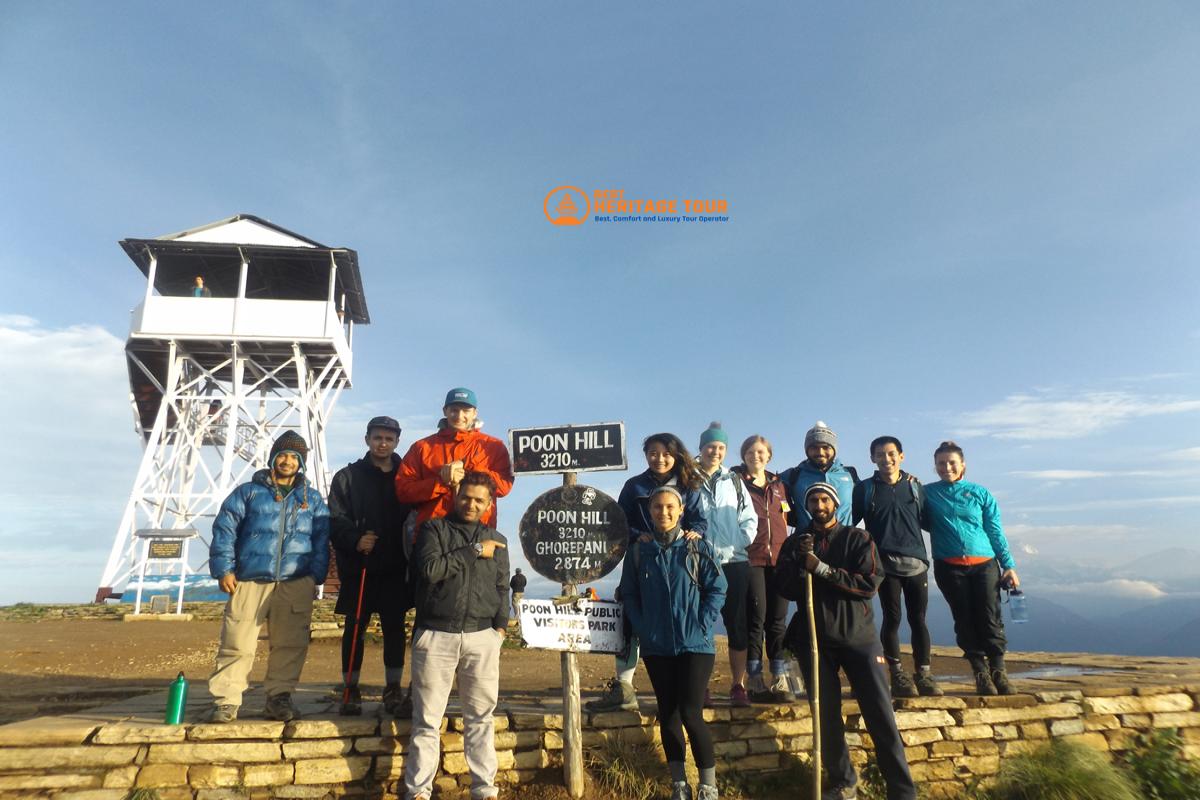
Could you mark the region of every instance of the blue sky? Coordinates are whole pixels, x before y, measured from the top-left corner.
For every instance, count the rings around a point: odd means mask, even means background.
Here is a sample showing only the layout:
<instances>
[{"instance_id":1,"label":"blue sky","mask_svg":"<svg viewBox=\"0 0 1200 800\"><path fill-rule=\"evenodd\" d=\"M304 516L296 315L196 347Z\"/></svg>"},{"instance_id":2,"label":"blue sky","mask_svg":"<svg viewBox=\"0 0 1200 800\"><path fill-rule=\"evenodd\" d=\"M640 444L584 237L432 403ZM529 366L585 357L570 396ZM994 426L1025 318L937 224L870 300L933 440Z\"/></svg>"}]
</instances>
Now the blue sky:
<instances>
[{"instance_id":1,"label":"blue sky","mask_svg":"<svg viewBox=\"0 0 1200 800\"><path fill-rule=\"evenodd\" d=\"M446 388L464 383L478 391L486 430L620 419L628 424L631 466L641 469L640 438L665 428L694 444L710 420L721 419L735 441L759 432L773 440L778 469L800 461L804 431L819 417L840 433L842 459L868 472L867 442L885 432L903 439L913 473L933 481L931 450L951 435L966 448L969 474L995 491L1018 550L1018 565L1107 562L1193 544L1200 501L1200 269L1200 106L1200 11L1192 4L783 4L737 8L726 4L201 4L12 2L0 9L0 278L0 364L8 384L0 400L8 457L0 461L2 601L91 599L136 469L140 446L132 428L122 347L143 283L116 240L161 235L246 211L322 242L357 249L373 324L356 332L355 388L343 396L331 436L336 465L358 456L362 421L379 412L405 420L404 446L433 427ZM541 199L559 184L626 190L626 196L728 198L731 221L715 225L547 224ZM510 535L526 504L555 479L524 478L500 509ZM602 472L584 479L615 494L626 475ZM1149 575L1122 589L1151 596L1164 590Z\"/></svg>"}]
</instances>

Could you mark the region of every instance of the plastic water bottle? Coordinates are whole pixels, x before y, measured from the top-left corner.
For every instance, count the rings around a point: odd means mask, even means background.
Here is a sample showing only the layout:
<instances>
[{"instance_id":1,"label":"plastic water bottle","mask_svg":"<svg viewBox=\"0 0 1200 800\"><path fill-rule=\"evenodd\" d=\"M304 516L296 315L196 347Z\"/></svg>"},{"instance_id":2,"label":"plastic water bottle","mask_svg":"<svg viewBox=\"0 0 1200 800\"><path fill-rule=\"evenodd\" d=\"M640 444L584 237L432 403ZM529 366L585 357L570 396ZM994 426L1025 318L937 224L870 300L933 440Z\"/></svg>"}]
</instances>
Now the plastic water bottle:
<instances>
[{"instance_id":1,"label":"plastic water bottle","mask_svg":"<svg viewBox=\"0 0 1200 800\"><path fill-rule=\"evenodd\" d=\"M1019 589L1013 589L1009 591L1009 601L1011 621L1015 624L1022 624L1029 622L1029 614L1025 594Z\"/></svg>"},{"instance_id":2,"label":"plastic water bottle","mask_svg":"<svg viewBox=\"0 0 1200 800\"><path fill-rule=\"evenodd\" d=\"M182 724L186 708L188 689L188 683L182 670L170 686L167 703L165 718L165 723L171 725Z\"/></svg>"}]
</instances>

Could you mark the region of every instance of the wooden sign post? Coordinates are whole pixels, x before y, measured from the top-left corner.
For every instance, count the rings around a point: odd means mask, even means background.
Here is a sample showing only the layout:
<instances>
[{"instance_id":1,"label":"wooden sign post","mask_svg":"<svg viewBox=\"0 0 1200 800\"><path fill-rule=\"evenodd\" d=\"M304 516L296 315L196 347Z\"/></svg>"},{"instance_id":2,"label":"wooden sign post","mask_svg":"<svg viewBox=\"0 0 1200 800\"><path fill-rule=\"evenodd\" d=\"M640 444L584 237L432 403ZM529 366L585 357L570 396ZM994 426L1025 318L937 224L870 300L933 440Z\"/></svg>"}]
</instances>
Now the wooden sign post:
<instances>
[{"instance_id":1,"label":"wooden sign post","mask_svg":"<svg viewBox=\"0 0 1200 800\"><path fill-rule=\"evenodd\" d=\"M576 655L572 649L560 654L563 692L563 753L565 786L571 798L583 798L584 778L582 751L582 734L580 680ZM576 596L578 586L574 583L563 583L562 596L569 598ZM576 472L563 473L563 487L572 487L576 485Z\"/></svg>"},{"instance_id":2,"label":"wooden sign post","mask_svg":"<svg viewBox=\"0 0 1200 800\"><path fill-rule=\"evenodd\" d=\"M626 469L624 423L601 423L595 424L509 430L509 440L515 474L562 473L563 486L539 496L524 514L519 528L523 552L537 573L562 585L561 603L573 604L578 601L578 585L602 579L620 563L628 544L628 526L623 512L614 500L596 489L576 484L578 471L619 470ZM563 695L563 762L565 787L572 798L582 798L584 790L580 680L575 647L572 643L560 654Z\"/></svg>"}]
</instances>

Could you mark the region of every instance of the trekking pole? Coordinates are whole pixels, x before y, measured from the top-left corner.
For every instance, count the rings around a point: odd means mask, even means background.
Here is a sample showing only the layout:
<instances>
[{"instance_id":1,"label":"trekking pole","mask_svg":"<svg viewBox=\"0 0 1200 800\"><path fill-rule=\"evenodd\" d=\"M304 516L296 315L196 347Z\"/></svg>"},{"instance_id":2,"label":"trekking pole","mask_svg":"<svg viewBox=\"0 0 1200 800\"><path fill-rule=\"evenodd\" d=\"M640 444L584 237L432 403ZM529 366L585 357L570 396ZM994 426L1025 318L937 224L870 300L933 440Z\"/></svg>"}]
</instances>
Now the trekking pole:
<instances>
[{"instance_id":1,"label":"trekking pole","mask_svg":"<svg viewBox=\"0 0 1200 800\"><path fill-rule=\"evenodd\" d=\"M813 796L814 800L821 796L821 775L822 771L821 752L819 660L812 581L813 575L809 572L805 579L811 661L809 690L813 732L813 751L812 755L813 775Z\"/></svg>"},{"instance_id":2,"label":"trekking pole","mask_svg":"<svg viewBox=\"0 0 1200 800\"><path fill-rule=\"evenodd\" d=\"M360 585L357 600L351 649L346 671L344 677L344 686L342 700L343 706L349 702L350 688L349 680L352 672L357 648L357 643L361 621L361 615L367 572L365 562L360 575Z\"/></svg>"}]
</instances>

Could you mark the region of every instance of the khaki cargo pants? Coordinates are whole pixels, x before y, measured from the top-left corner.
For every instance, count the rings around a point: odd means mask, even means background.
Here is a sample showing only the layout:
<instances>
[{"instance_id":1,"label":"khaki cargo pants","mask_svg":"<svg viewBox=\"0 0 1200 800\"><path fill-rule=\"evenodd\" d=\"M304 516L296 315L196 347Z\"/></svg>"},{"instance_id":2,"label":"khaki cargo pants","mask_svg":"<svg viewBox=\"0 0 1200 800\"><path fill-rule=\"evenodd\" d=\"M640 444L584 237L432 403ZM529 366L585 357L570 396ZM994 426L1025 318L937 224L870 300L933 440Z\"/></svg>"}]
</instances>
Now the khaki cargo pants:
<instances>
[{"instance_id":1,"label":"khaki cargo pants","mask_svg":"<svg viewBox=\"0 0 1200 800\"><path fill-rule=\"evenodd\" d=\"M314 580L310 576L282 582L239 582L225 608L215 669L209 680L209 689L216 705L240 706L254 660L259 632L263 623L268 625L269 658L264 685L267 697L294 691L304 664L310 639L310 627L314 598Z\"/></svg>"}]
</instances>

